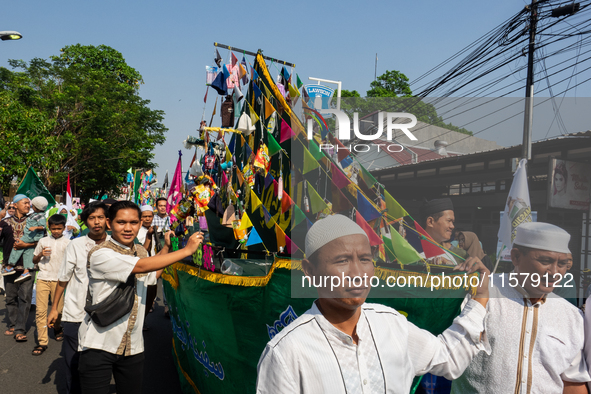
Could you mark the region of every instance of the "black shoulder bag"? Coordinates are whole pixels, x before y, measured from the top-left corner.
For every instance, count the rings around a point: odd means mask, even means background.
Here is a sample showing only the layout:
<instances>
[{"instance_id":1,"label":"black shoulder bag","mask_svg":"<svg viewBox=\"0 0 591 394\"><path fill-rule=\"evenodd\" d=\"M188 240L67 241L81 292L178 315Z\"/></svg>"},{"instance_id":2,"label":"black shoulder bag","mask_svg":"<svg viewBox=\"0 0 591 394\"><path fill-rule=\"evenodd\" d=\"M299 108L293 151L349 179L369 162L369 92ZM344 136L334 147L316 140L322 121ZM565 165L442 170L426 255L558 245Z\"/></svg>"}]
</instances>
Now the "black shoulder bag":
<instances>
[{"instance_id":1,"label":"black shoulder bag","mask_svg":"<svg viewBox=\"0 0 591 394\"><path fill-rule=\"evenodd\" d=\"M107 298L92 306L92 299L88 292L87 299L87 304L84 309L90 316L94 323L101 327L105 327L110 325L127 314L132 310L135 300L136 289L135 282L135 274L131 274L128 278L126 282L119 284Z\"/></svg>"}]
</instances>

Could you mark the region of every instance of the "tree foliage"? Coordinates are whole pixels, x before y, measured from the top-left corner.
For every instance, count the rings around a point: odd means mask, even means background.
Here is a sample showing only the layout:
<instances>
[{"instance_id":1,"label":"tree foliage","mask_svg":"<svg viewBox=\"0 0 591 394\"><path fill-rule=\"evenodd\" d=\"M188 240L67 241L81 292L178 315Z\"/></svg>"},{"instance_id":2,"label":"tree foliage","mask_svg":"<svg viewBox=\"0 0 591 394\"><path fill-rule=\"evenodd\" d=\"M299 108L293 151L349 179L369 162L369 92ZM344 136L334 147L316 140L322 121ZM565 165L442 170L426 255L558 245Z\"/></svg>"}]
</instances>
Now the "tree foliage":
<instances>
[{"instance_id":1,"label":"tree foliage","mask_svg":"<svg viewBox=\"0 0 591 394\"><path fill-rule=\"evenodd\" d=\"M116 193L124 183L124 175L129 167L142 168L153 168L153 147L164 142L166 129L162 122L164 112L148 108L149 101L139 97L139 88L142 78L138 71L127 65L121 53L107 46L84 46L80 44L63 48L59 56L51 56L50 61L36 58L27 63L20 60L8 61L15 71L0 67L0 139L5 142L0 147L0 180L5 193L13 176L21 179L29 165L33 166L52 193L62 192L68 174L84 199L104 193Z\"/></svg>"},{"instance_id":2,"label":"tree foliage","mask_svg":"<svg viewBox=\"0 0 591 394\"><path fill-rule=\"evenodd\" d=\"M472 135L472 132L449 123L445 123L442 118L438 115L435 107L431 104L424 102L421 98L412 96L412 91L408 83L409 79L401 72L394 70L388 71L376 78L376 80L371 82L370 89L366 93L366 97L362 97L356 90L350 91L346 90L342 90L341 95L341 109L348 113L351 120L353 117L353 113L357 112L360 119L367 115L377 111L396 112L404 112L411 113L416 116L418 120L426 123L462 133Z\"/></svg>"}]
</instances>

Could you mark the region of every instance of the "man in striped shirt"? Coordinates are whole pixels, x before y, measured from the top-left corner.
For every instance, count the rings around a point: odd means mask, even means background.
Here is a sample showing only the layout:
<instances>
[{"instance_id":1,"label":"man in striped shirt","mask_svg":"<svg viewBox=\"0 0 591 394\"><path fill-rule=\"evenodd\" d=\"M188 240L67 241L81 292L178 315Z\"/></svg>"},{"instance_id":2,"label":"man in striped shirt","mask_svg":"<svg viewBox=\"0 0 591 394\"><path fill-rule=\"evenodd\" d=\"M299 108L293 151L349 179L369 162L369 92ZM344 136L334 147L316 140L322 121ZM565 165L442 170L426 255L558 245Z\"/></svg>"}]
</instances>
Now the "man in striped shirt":
<instances>
[{"instance_id":1,"label":"man in striped shirt","mask_svg":"<svg viewBox=\"0 0 591 394\"><path fill-rule=\"evenodd\" d=\"M415 326L394 309L378 304L365 304L374 270L371 247L367 235L361 227L345 216L333 215L319 221L311 227L306 236L305 246L307 258L301 263L305 274L316 287L321 279L337 277L346 279L338 287L322 286L317 288L319 296L310 309L275 336L267 345L258 363L257 393L408 393L414 377L428 372L452 379L461 375L474 356L482 350L489 351L490 347L484 333L484 320L488 298L488 287L486 280L450 328L437 337ZM488 271L478 259L472 258L454 268L488 276ZM347 281L348 277L362 279L360 285L358 280Z\"/></svg>"}]
</instances>

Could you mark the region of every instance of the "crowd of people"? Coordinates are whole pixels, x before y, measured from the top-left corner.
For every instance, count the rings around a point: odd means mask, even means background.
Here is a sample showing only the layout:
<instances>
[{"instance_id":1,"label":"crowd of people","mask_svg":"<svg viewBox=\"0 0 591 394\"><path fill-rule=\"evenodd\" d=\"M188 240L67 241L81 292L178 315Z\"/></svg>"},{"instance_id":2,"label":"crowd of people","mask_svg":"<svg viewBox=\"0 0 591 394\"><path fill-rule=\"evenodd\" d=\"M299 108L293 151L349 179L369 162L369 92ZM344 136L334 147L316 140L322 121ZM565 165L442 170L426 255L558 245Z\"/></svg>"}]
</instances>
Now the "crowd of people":
<instances>
[{"instance_id":1,"label":"crowd of people","mask_svg":"<svg viewBox=\"0 0 591 394\"><path fill-rule=\"evenodd\" d=\"M563 298L554 295L555 275L564 276L572 264L568 232L549 223L525 223L518 227L511 255L514 274L527 276L514 285L506 274L491 275L491 262L474 232L455 231L453 205L449 199L427 201L421 208L420 222L431 239L445 247L444 254L432 259L435 264L455 265L454 271L478 272L482 279L474 294L467 294L460 316L438 337L413 325L401 313L387 306L365 303L370 287L343 282L338 287L320 287L311 308L279 333L266 345L258 364L257 393L408 393L414 377L428 373L453 380L452 393L588 393L587 385L591 382L591 345L584 340L591 337L591 326L585 332L585 320L591 319ZM46 198L17 195L0 212L0 240L3 245L2 271L9 324L4 334L19 342L28 341L25 325L30 310L34 283L36 283L36 324L38 341L31 354L40 357L48 347L50 328L56 340L61 342L66 365L68 393L107 393L113 376L119 393L140 393L144 362L143 330L146 313L155 300L155 285L164 268L195 253L204 238L201 232L193 233L183 248L172 251L170 224L164 199L157 200L154 207L125 201L108 200L92 202L76 213L62 206L49 210ZM332 276L362 277L374 275L373 254L366 231L346 216L333 215L318 221L307 231L302 269L309 278ZM535 281L534 276L549 279Z\"/></svg>"},{"instance_id":2,"label":"crowd of people","mask_svg":"<svg viewBox=\"0 0 591 394\"><path fill-rule=\"evenodd\" d=\"M28 342L25 326L31 306L34 283L36 288L36 314L37 344L32 351L32 356L40 356L47 350L49 340L48 329L53 329L55 341L63 341L62 348L66 366L66 381L67 393L107 393L113 376L119 393L141 393L144 352L142 332L148 328L144 325L145 316L156 298L156 283L164 268L193 254L203 239L203 233L197 232L190 236L185 247L173 253L170 242L170 221L166 212L166 199L156 200L156 215L152 206L146 205L140 207L133 202L108 199L90 203L78 212L61 205L48 210L48 201L42 197L31 198L19 193L0 212L0 241L3 245L2 267L8 323L4 335L13 337L16 342Z\"/></svg>"}]
</instances>

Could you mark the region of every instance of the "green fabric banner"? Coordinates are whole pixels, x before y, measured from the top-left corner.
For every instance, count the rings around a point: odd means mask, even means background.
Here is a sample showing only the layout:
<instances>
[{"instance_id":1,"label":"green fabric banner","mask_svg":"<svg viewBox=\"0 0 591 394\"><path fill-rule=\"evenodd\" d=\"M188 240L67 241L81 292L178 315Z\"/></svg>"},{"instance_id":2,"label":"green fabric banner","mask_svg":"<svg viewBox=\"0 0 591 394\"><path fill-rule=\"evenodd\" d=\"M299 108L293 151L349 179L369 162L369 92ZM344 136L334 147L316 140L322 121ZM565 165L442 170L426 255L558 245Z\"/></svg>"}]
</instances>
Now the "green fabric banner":
<instances>
[{"instance_id":1,"label":"green fabric banner","mask_svg":"<svg viewBox=\"0 0 591 394\"><path fill-rule=\"evenodd\" d=\"M173 357L176 363L184 393L255 393L257 373L256 369L262 351L271 338L311 307L316 295L314 288L309 289L308 298L291 298L292 275L301 278L302 273L299 269L299 260L276 260L272 266L258 260L258 264L248 263L243 260L232 260L243 267L245 276L232 276L208 272L189 265L178 263L167 269L162 276L173 327ZM462 300L466 292L464 288L435 290L436 295L428 288L415 288L399 294L407 298L376 298L386 296L391 289L378 287L373 289L367 302L380 303L394 308L408 316L409 321L437 335L447 328L459 313ZM376 273L382 283L386 283L383 279L395 272L399 276L409 275L408 271L378 269Z\"/></svg>"},{"instance_id":2,"label":"green fabric banner","mask_svg":"<svg viewBox=\"0 0 591 394\"><path fill-rule=\"evenodd\" d=\"M42 196L46 198L48 202L48 208L54 206L56 203L56 201L37 175L33 168L29 167L16 193L17 194L22 194L26 195L31 199L38 196Z\"/></svg>"}]
</instances>

